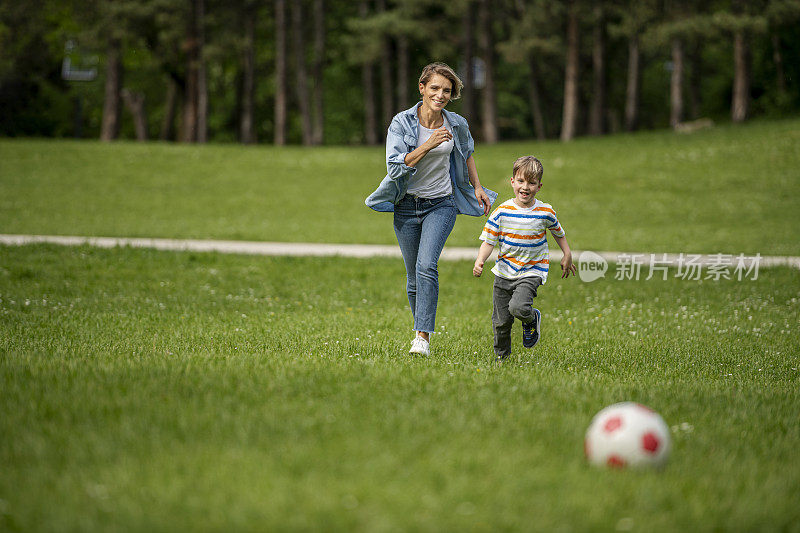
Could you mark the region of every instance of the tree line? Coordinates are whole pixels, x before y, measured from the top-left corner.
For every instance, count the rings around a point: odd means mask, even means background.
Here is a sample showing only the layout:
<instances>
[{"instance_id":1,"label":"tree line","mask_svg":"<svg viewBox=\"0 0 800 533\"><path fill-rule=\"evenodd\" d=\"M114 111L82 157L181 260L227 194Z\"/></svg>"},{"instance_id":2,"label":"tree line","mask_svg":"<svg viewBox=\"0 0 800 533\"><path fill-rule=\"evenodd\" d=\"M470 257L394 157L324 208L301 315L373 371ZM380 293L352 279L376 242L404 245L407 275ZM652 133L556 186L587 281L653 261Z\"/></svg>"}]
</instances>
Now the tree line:
<instances>
[{"instance_id":1,"label":"tree line","mask_svg":"<svg viewBox=\"0 0 800 533\"><path fill-rule=\"evenodd\" d=\"M393 115L417 102L417 76L422 66L436 59L457 69L465 84L462 98L448 107L466 116L476 137L487 143L516 138L561 139L667 126L678 128L698 118L741 122L752 116L784 115L800 109L800 32L800 0L711 0L705 3L683 0L186 0L45 0L38 2L3 2L0 12L0 135L158 139L191 143L216 142L324 144L379 144Z\"/></svg>"}]
</instances>

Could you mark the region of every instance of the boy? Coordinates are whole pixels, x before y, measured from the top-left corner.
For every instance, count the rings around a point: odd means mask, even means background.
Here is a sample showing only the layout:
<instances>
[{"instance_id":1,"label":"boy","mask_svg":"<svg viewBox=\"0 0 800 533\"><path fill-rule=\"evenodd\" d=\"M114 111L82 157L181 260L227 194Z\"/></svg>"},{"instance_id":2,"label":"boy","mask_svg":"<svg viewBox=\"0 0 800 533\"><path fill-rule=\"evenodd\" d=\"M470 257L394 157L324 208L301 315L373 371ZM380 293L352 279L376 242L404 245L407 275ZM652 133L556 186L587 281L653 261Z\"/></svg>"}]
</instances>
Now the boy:
<instances>
[{"instance_id":1,"label":"boy","mask_svg":"<svg viewBox=\"0 0 800 533\"><path fill-rule=\"evenodd\" d=\"M561 263L563 279L576 272L570 249L552 206L534 198L542 186L543 167L535 156L524 156L515 160L511 182L515 197L503 203L489 216L480 237L482 241L473 270L474 276L480 277L486 260L490 255L495 245L499 242L498 258L492 271L495 275L493 290L493 310L494 348L498 363L510 356L511 346L511 330L515 317L521 319L523 326L523 347L533 348L540 337L541 312L531 306L538 287L546 282L549 263L549 252L546 235L548 228L563 252Z\"/></svg>"}]
</instances>

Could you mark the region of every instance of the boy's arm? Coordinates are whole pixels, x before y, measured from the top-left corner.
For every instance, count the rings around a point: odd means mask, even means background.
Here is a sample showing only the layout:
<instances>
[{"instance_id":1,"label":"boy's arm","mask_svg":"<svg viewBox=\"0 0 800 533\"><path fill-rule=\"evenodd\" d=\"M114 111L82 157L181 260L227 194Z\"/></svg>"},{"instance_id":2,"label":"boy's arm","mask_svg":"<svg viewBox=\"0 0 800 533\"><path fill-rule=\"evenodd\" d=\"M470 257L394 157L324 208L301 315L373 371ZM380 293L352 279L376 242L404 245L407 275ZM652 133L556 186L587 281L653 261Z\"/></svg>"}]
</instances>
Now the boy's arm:
<instances>
[{"instance_id":1,"label":"boy's arm","mask_svg":"<svg viewBox=\"0 0 800 533\"><path fill-rule=\"evenodd\" d=\"M577 269L572 260L572 254L565 236L559 236L561 237L554 236L554 238L561 249L563 253L563 257L560 263L562 270L562 278L568 278L571 272L575 276Z\"/></svg>"},{"instance_id":2,"label":"boy's arm","mask_svg":"<svg viewBox=\"0 0 800 533\"><path fill-rule=\"evenodd\" d=\"M480 277L482 273L484 264L491 254L495 246L484 241L481 245L479 249L478 256L475 262L473 269L473 275L476 277Z\"/></svg>"}]
</instances>

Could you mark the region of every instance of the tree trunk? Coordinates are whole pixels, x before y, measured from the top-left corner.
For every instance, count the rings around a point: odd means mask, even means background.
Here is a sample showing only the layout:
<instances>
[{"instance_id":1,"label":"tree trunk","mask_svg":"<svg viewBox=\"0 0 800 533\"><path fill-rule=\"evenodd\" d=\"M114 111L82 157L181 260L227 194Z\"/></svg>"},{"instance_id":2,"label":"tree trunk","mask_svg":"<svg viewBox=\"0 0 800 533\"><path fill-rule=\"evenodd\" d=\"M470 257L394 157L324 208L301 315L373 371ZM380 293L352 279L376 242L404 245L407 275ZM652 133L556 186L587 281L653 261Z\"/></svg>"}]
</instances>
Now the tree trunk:
<instances>
[{"instance_id":1,"label":"tree trunk","mask_svg":"<svg viewBox=\"0 0 800 533\"><path fill-rule=\"evenodd\" d=\"M619 110L616 108L610 109L607 110L607 118L606 122L607 126L607 131L612 134L618 133L622 130L621 126L621 122L619 114Z\"/></svg>"},{"instance_id":2,"label":"tree trunk","mask_svg":"<svg viewBox=\"0 0 800 533\"><path fill-rule=\"evenodd\" d=\"M254 101L255 79L255 10L251 4L245 9L243 25L244 35L242 92L241 99L240 130L240 142L244 144L252 144L256 142L256 137L254 123Z\"/></svg>"},{"instance_id":3,"label":"tree trunk","mask_svg":"<svg viewBox=\"0 0 800 533\"><path fill-rule=\"evenodd\" d=\"M606 101L606 39L605 16L602 0L596 0L594 8L593 49L592 55L593 73L593 91L590 113L589 134L594 135L602 135L605 131Z\"/></svg>"},{"instance_id":4,"label":"tree trunk","mask_svg":"<svg viewBox=\"0 0 800 533\"><path fill-rule=\"evenodd\" d=\"M391 72L391 63L392 59L391 46L387 36L382 48L382 56L380 68L381 86L382 129L388 128L395 112L393 97L394 92L393 79Z\"/></svg>"},{"instance_id":5,"label":"tree trunk","mask_svg":"<svg viewBox=\"0 0 800 533\"><path fill-rule=\"evenodd\" d=\"M375 89L373 63L370 61L365 61L362 65L362 83L364 95L364 135L365 142L369 145L378 145ZM362 0L359 4L359 16L363 19L367 17L368 13L368 8L366 0Z\"/></svg>"},{"instance_id":6,"label":"tree trunk","mask_svg":"<svg viewBox=\"0 0 800 533\"><path fill-rule=\"evenodd\" d=\"M275 0L275 85L274 114L275 118L274 133L274 145L286 145L287 103L287 67L286 34L286 9L285 0Z\"/></svg>"},{"instance_id":7,"label":"tree trunk","mask_svg":"<svg viewBox=\"0 0 800 533\"><path fill-rule=\"evenodd\" d=\"M407 35L399 35L397 42L398 69L397 84L397 102L399 109L405 109L410 105L409 100L409 87L410 83L409 72L410 68L409 47L409 41Z\"/></svg>"},{"instance_id":8,"label":"tree trunk","mask_svg":"<svg viewBox=\"0 0 800 533\"><path fill-rule=\"evenodd\" d=\"M528 63L529 67L529 96L535 133L538 140L544 140L546 137L546 132L543 115L541 107L541 100L539 91L538 68L535 57L532 55L529 59Z\"/></svg>"},{"instance_id":9,"label":"tree trunk","mask_svg":"<svg viewBox=\"0 0 800 533\"><path fill-rule=\"evenodd\" d=\"M474 59L474 34L475 18L474 2L469 0L464 9L463 27L464 31L464 41L463 45L465 65L463 75L464 86L462 90L462 112L468 121L477 121L475 110L475 95L473 63Z\"/></svg>"},{"instance_id":10,"label":"tree trunk","mask_svg":"<svg viewBox=\"0 0 800 533\"><path fill-rule=\"evenodd\" d=\"M121 43L119 39L111 38L107 42L106 74L104 100L100 140L105 141L110 141L118 138L120 128L121 102L121 94L123 71L121 53Z\"/></svg>"},{"instance_id":11,"label":"tree trunk","mask_svg":"<svg viewBox=\"0 0 800 533\"><path fill-rule=\"evenodd\" d=\"M690 65L690 69L688 83L689 109L690 119L696 119L700 117L702 101L701 93L702 69L702 63L701 46L699 42L695 42L690 48L688 59Z\"/></svg>"},{"instance_id":12,"label":"tree trunk","mask_svg":"<svg viewBox=\"0 0 800 533\"><path fill-rule=\"evenodd\" d=\"M481 30L482 52L485 65L485 83L482 102L482 122L483 142L491 144L498 142L498 134L495 77L495 41L493 33L493 8L491 0L481 0Z\"/></svg>"},{"instance_id":13,"label":"tree trunk","mask_svg":"<svg viewBox=\"0 0 800 533\"><path fill-rule=\"evenodd\" d=\"M377 122L375 87L374 65L371 62L362 64L362 82L364 93L365 103L364 101L365 109L364 122L365 142L369 145L377 145L379 141Z\"/></svg>"},{"instance_id":14,"label":"tree trunk","mask_svg":"<svg viewBox=\"0 0 800 533\"><path fill-rule=\"evenodd\" d=\"M683 96L684 58L683 44L681 40L677 38L673 38L671 43L672 61L671 84L670 99L671 103L670 122L671 127L674 128L683 120Z\"/></svg>"},{"instance_id":15,"label":"tree trunk","mask_svg":"<svg viewBox=\"0 0 800 533\"><path fill-rule=\"evenodd\" d=\"M159 136L159 140L163 141L172 140L174 135L174 125L178 99L178 84L170 74L167 78L167 90L165 104L164 116Z\"/></svg>"},{"instance_id":16,"label":"tree trunk","mask_svg":"<svg viewBox=\"0 0 800 533\"><path fill-rule=\"evenodd\" d=\"M190 13L187 21L186 36L183 47L186 57L186 75L181 135L181 141L186 142L196 142L198 137L197 133L198 127L198 114L199 104L198 100L199 92L199 44L197 22L197 12L198 4L197 0L192 0L190 4Z\"/></svg>"},{"instance_id":17,"label":"tree trunk","mask_svg":"<svg viewBox=\"0 0 800 533\"><path fill-rule=\"evenodd\" d=\"M388 35L383 35L382 40L380 72L381 78L382 120L381 129L385 131L388 127L395 113L394 97L395 91L391 66L393 63L391 43ZM385 0L377 0L377 9L380 14L386 11L386 4Z\"/></svg>"},{"instance_id":18,"label":"tree trunk","mask_svg":"<svg viewBox=\"0 0 800 533\"><path fill-rule=\"evenodd\" d=\"M771 40L773 51L773 60L775 65L776 75L776 85L777 91L780 96L784 96L786 93L786 85L784 65L781 49L780 37L776 34L772 34Z\"/></svg>"},{"instance_id":19,"label":"tree trunk","mask_svg":"<svg viewBox=\"0 0 800 533\"><path fill-rule=\"evenodd\" d=\"M196 12L196 23L198 40L198 46L197 59L198 63L197 68L198 72L197 91L197 142L206 144L208 136L207 120L208 114L208 99L207 76L204 57L205 35L205 0L195 0L197 5Z\"/></svg>"},{"instance_id":20,"label":"tree trunk","mask_svg":"<svg viewBox=\"0 0 800 533\"><path fill-rule=\"evenodd\" d=\"M734 67L735 65L731 112L732 122L742 122L748 117L749 97L750 86L748 61L749 57L749 47L744 32L740 30L735 32L734 37Z\"/></svg>"},{"instance_id":21,"label":"tree trunk","mask_svg":"<svg viewBox=\"0 0 800 533\"><path fill-rule=\"evenodd\" d=\"M313 93L313 106L314 104L312 142L316 145L322 145L324 138L324 74L326 35L325 22L325 4L324 0L314 0L314 52L313 75L314 80Z\"/></svg>"},{"instance_id":22,"label":"tree trunk","mask_svg":"<svg viewBox=\"0 0 800 533\"><path fill-rule=\"evenodd\" d=\"M640 58L639 37L638 33L634 33L629 38L628 49L629 49L627 78L625 112L625 122L624 126L626 131L635 131L638 127L639 112Z\"/></svg>"},{"instance_id":23,"label":"tree trunk","mask_svg":"<svg viewBox=\"0 0 800 533\"><path fill-rule=\"evenodd\" d=\"M148 137L147 117L144 104L145 98L143 94L139 93L133 93L127 89L122 89L121 94L122 98L126 106L133 117L136 135L137 140L141 142L146 141Z\"/></svg>"},{"instance_id":24,"label":"tree trunk","mask_svg":"<svg viewBox=\"0 0 800 533\"><path fill-rule=\"evenodd\" d=\"M297 96L301 115L302 141L304 145L311 145L313 142L311 112L311 108L308 88L307 73L305 54L303 23L302 0L291 1L293 51L295 60L295 66L297 86Z\"/></svg>"},{"instance_id":25,"label":"tree trunk","mask_svg":"<svg viewBox=\"0 0 800 533\"><path fill-rule=\"evenodd\" d=\"M579 50L579 24L577 7L574 0L570 0L568 7L566 64L565 69L564 99L563 110L561 136L561 141L568 141L575 138L578 112L578 72Z\"/></svg>"}]
</instances>

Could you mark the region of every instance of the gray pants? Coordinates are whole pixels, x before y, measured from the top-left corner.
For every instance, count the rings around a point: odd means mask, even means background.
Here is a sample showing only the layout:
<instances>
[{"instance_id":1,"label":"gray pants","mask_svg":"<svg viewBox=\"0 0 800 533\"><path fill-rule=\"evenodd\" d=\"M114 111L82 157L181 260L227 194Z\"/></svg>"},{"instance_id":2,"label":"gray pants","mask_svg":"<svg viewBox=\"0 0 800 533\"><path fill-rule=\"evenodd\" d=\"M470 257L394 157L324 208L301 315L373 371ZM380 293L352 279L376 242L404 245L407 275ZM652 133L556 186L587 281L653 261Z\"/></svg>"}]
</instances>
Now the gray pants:
<instances>
[{"instance_id":1,"label":"gray pants","mask_svg":"<svg viewBox=\"0 0 800 533\"><path fill-rule=\"evenodd\" d=\"M493 286L493 315L492 320L494 332L494 346L495 354L500 357L507 357L511 352L511 331L515 318L520 319L523 323L527 324L533 321L532 303L537 294L537 289L542 283L542 279L538 277L527 277L516 280L510 280L496 276Z\"/></svg>"}]
</instances>

